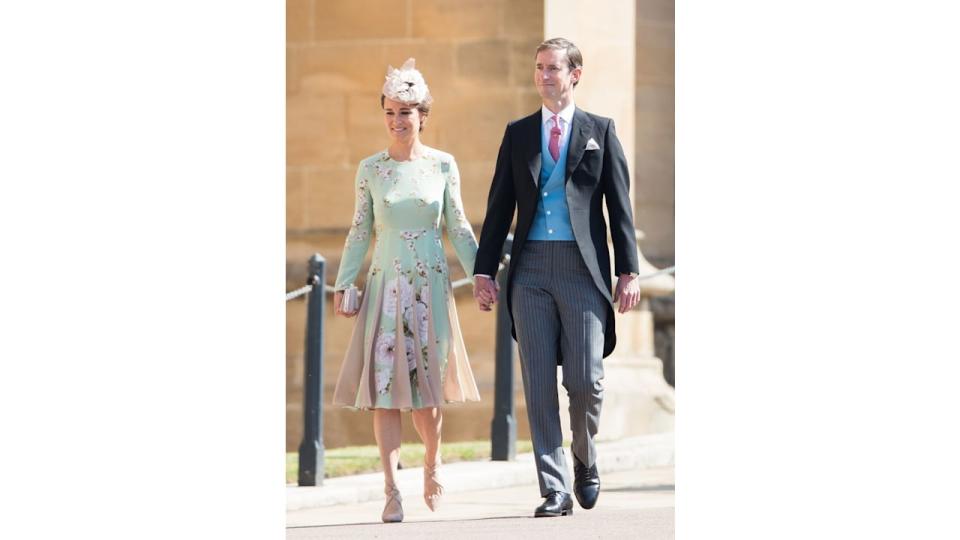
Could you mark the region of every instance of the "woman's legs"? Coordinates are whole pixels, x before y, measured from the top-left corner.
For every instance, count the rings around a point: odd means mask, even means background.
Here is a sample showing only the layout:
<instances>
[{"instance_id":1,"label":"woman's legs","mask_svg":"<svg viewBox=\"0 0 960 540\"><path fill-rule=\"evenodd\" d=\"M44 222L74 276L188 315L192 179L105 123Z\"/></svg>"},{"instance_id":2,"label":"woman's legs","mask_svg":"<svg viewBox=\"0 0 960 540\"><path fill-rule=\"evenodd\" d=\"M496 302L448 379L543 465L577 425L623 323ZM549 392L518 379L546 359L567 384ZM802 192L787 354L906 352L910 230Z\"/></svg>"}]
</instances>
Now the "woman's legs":
<instances>
[{"instance_id":1,"label":"woman's legs","mask_svg":"<svg viewBox=\"0 0 960 540\"><path fill-rule=\"evenodd\" d=\"M438 407L433 408L417 409L412 412L414 426L425 446L424 467L424 498L430 510L435 510L443 491L443 487L440 483L437 475L440 464L440 449L442 422L442 410Z\"/></svg>"},{"instance_id":2,"label":"woman's legs","mask_svg":"<svg viewBox=\"0 0 960 540\"><path fill-rule=\"evenodd\" d=\"M395 486L395 477L398 466L401 435L400 410L380 409L374 409L374 431L384 469L385 485L390 486Z\"/></svg>"},{"instance_id":3,"label":"woman's legs","mask_svg":"<svg viewBox=\"0 0 960 540\"><path fill-rule=\"evenodd\" d=\"M396 474L398 466L401 435L400 410L382 409L374 409L374 433L377 442L384 471L385 491L387 502L382 517L384 522L397 521L402 521L403 515L400 500L399 490L396 485Z\"/></svg>"},{"instance_id":4,"label":"woman's legs","mask_svg":"<svg viewBox=\"0 0 960 540\"><path fill-rule=\"evenodd\" d=\"M425 463L431 465L438 461L440 456L440 449L442 422L442 410L438 407L417 409L412 411L412 415L414 426L425 446Z\"/></svg>"}]
</instances>

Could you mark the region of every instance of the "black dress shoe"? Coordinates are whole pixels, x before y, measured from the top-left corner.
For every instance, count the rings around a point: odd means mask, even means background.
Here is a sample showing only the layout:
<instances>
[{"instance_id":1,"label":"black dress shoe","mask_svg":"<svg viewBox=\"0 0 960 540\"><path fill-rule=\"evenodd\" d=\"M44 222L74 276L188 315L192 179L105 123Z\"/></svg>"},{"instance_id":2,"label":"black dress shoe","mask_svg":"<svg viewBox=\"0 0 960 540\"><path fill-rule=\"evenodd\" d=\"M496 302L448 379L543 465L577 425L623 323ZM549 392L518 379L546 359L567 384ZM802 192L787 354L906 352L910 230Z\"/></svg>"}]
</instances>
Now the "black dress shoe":
<instances>
[{"instance_id":1,"label":"black dress shoe","mask_svg":"<svg viewBox=\"0 0 960 540\"><path fill-rule=\"evenodd\" d=\"M595 506L600 490L600 482L598 473L596 463L590 467L586 467L574 454L574 492L581 507L585 509L590 509Z\"/></svg>"},{"instance_id":2,"label":"black dress shoe","mask_svg":"<svg viewBox=\"0 0 960 540\"><path fill-rule=\"evenodd\" d=\"M573 511L573 502L571 496L566 492L556 491L549 494L543 504L536 508L535 513L535 517L555 517L559 516L572 515Z\"/></svg>"}]
</instances>

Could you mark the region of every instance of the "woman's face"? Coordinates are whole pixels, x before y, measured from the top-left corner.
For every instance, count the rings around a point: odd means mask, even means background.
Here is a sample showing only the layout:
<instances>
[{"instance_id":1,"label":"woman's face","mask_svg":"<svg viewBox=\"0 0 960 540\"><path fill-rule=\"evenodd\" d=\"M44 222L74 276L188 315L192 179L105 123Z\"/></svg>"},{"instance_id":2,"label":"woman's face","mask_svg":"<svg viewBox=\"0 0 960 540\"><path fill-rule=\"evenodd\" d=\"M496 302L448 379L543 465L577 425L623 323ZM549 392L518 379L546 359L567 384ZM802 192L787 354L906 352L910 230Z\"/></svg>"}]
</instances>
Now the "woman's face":
<instances>
[{"instance_id":1,"label":"woman's face","mask_svg":"<svg viewBox=\"0 0 960 540\"><path fill-rule=\"evenodd\" d=\"M396 142L407 142L418 137L420 129L421 119L420 111L413 105L407 105L386 97L383 104L385 125L392 140Z\"/></svg>"}]
</instances>

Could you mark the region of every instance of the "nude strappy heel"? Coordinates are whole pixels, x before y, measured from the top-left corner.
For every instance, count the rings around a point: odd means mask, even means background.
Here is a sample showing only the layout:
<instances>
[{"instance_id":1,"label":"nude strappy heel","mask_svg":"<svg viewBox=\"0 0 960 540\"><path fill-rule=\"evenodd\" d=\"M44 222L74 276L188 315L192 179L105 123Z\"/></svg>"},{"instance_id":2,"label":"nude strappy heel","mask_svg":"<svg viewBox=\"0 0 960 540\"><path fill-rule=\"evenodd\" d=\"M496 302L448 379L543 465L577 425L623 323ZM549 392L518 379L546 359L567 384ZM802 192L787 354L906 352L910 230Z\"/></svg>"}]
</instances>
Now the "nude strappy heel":
<instances>
[{"instance_id":1,"label":"nude strappy heel","mask_svg":"<svg viewBox=\"0 0 960 540\"><path fill-rule=\"evenodd\" d=\"M394 486L385 489L386 501L382 516L382 521L385 523L402 522L403 518L402 499L399 490Z\"/></svg>"},{"instance_id":2,"label":"nude strappy heel","mask_svg":"<svg viewBox=\"0 0 960 540\"><path fill-rule=\"evenodd\" d=\"M443 494L444 489L439 480L438 472L441 464L439 458L433 466L428 466L425 462L424 469L424 501L431 511L436 511Z\"/></svg>"}]
</instances>

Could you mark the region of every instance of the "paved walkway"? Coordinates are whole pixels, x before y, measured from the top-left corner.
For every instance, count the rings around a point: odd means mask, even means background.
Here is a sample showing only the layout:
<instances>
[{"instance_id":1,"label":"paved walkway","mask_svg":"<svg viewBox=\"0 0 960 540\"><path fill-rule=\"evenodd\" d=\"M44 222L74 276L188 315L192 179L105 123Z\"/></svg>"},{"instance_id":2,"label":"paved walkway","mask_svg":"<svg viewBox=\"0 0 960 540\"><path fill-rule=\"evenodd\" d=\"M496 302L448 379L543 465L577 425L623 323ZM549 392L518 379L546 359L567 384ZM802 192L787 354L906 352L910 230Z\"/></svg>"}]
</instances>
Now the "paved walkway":
<instances>
[{"instance_id":1,"label":"paved walkway","mask_svg":"<svg viewBox=\"0 0 960 540\"><path fill-rule=\"evenodd\" d=\"M448 494L529 484L535 481L535 467L532 453L518 455L515 461L475 461L446 464L442 470L442 481ZM597 443L598 465L601 476L624 471L670 466L674 463L673 432L668 432ZM287 490L287 511L296 510L383 500L383 477L381 472L327 479L322 486L307 487L289 486ZM397 479L398 485L405 498L418 498L422 493L423 467L411 467L399 471Z\"/></svg>"},{"instance_id":2,"label":"paved walkway","mask_svg":"<svg viewBox=\"0 0 960 540\"><path fill-rule=\"evenodd\" d=\"M541 501L535 482L508 487L445 494L442 506L434 513L428 509L420 496L407 494L404 498L405 521L397 524L382 524L379 519L383 504L382 494L379 500L287 511L287 539L384 538L456 538L460 540L474 538L603 538L674 539L674 472L672 466L652 468L640 468L601 475L602 489L598 504L593 510L583 510L575 503L573 516L533 519L533 510Z\"/></svg>"}]
</instances>

